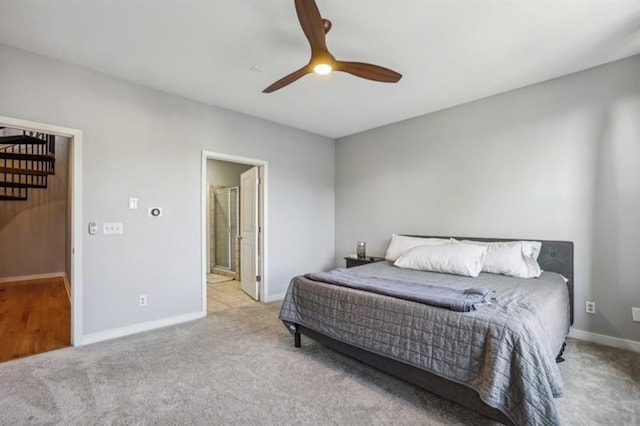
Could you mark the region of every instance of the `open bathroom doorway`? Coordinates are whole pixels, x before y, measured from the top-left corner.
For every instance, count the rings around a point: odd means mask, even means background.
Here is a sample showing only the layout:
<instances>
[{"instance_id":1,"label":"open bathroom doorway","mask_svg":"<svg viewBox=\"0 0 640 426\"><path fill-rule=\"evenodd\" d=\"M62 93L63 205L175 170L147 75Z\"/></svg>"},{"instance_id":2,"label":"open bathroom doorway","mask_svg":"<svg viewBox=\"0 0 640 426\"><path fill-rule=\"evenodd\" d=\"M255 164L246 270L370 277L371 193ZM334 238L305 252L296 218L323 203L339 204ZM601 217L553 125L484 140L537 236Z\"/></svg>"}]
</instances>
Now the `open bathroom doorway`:
<instances>
[{"instance_id":1,"label":"open bathroom doorway","mask_svg":"<svg viewBox=\"0 0 640 426\"><path fill-rule=\"evenodd\" d=\"M207 314L214 314L218 312L255 305L264 289L262 285L264 230L264 192L263 179L265 164L256 164L258 160L238 159L237 157L223 158L211 153L203 153L203 159L206 179L203 183L206 194L204 206L205 223L204 230L205 249L204 264L205 279L203 297Z\"/></svg>"}]
</instances>

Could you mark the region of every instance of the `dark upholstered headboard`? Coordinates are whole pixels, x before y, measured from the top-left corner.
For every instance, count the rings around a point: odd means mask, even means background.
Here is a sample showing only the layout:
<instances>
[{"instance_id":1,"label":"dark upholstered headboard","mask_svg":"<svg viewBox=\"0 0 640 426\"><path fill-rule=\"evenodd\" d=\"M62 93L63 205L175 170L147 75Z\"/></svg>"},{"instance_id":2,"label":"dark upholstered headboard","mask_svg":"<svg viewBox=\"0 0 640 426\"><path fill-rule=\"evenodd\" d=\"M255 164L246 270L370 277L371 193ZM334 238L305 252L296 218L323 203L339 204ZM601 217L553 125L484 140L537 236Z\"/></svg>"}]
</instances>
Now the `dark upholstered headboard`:
<instances>
[{"instance_id":1,"label":"dark upholstered headboard","mask_svg":"<svg viewBox=\"0 0 640 426\"><path fill-rule=\"evenodd\" d=\"M568 279L567 285L569 293L571 307L570 316L572 325L574 321L574 268L573 264L574 254L573 242L565 241L536 240L520 239L488 238L466 237L449 237L433 236L409 235L410 236L428 238L454 238L458 240L464 239L469 240L485 242L518 241L539 241L542 243L540 253L537 261L541 269L558 273Z\"/></svg>"}]
</instances>

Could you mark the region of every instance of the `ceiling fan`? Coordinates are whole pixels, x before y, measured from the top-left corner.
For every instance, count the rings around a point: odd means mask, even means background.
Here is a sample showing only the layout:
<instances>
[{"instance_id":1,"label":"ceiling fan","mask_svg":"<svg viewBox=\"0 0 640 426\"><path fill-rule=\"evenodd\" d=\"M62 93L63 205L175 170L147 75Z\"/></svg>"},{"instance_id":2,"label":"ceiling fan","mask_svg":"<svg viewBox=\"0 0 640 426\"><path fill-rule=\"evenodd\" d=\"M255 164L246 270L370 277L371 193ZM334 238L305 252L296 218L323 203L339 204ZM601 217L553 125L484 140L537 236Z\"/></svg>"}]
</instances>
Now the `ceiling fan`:
<instances>
[{"instance_id":1,"label":"ceiling fan","mask_svg":"<svg viewBox=\"0 0 640 426\"><path fill-rule=\"evenodd\" d=\"M339 71L346 72L361 78L382 82L395 83L401 79L402 75L392 70L380 66L358 62L337 61L328 50L325 39L326 34L330 31L332 25L330 21L322 18L314 0L295 0L296 11L304 33L309 42L311 49L311 58L308 64L275 82L265 89L262 93L271 93L284 87L294 82L307 74L314 72L321 75L328 74L333 71Z\"/></svg>"}]
</instances>

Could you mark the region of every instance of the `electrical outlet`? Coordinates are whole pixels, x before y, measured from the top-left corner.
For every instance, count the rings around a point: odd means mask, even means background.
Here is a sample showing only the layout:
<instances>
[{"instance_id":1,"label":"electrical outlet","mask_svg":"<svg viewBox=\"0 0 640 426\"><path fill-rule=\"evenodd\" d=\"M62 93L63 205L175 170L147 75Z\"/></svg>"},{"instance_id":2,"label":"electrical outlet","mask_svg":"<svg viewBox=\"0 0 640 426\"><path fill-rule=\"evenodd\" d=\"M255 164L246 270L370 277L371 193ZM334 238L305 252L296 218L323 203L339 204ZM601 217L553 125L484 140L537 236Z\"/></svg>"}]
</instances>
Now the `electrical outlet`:
<instances>
[{"instance_id":1,"label":"electrical outlet","mask_svg":"<svg viewBox=\"0 0 640 426\"><path fill-rule=\"evenodd\" d=\"M591 314L595 314L596 312L596 302L594 301L586 301L586 305L585 307L586 313Z\"/></svg>"},{"instance_id":2,"label":"electrical outlet","mask_svg":"<svg viewBox=\"0 0 640 426\"><path fill-rule=\"evenodd\" d=\"M139 306L142 307L146 306L147 304L147 296L145 295L140 295L139 298Z\"/></svg>"},{"instance_id":3,"label":"electrical outlet","mask_svg":"<svg viewBox=\"0 0 640 426\"><path fill-rule=\"evenodd\" d=\"M106 235L122 235L123 233L123 224L120 222L105 222L103 225L103 234Z\"/></svg>"},{"instance_id":4,"label":"electrical outlet","mask_svg":"<svg viewBox=\"0 0 640 426\"><path fill-rule=\"evenodd\" d=\"M640 322L640 307L632 307L632 320L635 322Z\"/></svg>"}]
</instances>

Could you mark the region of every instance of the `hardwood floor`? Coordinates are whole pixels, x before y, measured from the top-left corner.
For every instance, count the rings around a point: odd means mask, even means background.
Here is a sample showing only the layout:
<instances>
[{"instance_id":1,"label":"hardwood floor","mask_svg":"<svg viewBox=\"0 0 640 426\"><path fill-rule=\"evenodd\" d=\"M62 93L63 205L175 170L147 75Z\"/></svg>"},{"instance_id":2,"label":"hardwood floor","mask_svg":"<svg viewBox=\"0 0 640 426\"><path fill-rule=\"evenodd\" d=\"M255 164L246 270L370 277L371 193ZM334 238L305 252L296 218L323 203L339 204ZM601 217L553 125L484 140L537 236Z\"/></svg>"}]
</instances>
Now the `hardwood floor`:
<instances>
[{"instance_id":1,"label":"hardwood floor","mask_svg":"<svg viewBox=\"0 0 640 426\"><path fill-rule=\"evenodd\" d=\"M0 362L6 361L70 346L70 305L68 295L62 278L52 278L27 281L4 283L0 283Z\"/></svg>"}]
</instances>

